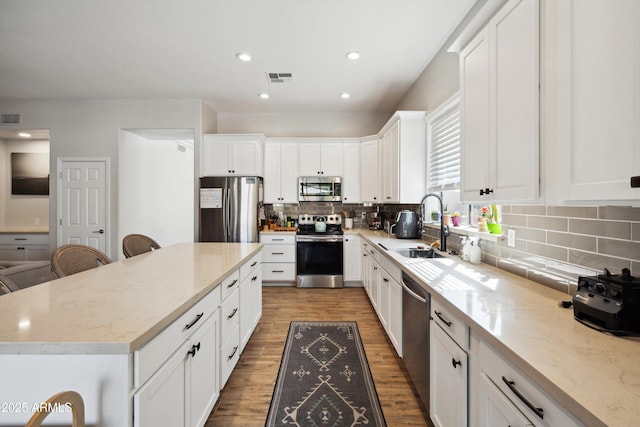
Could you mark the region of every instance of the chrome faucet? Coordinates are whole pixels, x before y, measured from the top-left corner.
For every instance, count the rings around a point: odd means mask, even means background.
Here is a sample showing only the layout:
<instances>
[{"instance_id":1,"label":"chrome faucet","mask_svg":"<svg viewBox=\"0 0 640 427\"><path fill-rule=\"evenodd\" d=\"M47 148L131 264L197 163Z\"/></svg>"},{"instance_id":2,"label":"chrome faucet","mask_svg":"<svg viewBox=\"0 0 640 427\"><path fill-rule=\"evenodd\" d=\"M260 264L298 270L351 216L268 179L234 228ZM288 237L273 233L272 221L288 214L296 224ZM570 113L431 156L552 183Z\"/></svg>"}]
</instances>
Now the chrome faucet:
<instances>
[{"instance_id":1,"label":"chrome faucet","mask_svg":"<svg viewBox=\"0 0 640 427\"><path fill-rule=\"evenodd\" d=\"M424 212L424 204L425 200L429 197L435 197L439 201L440 207L440 250L446 252L446 238L449 234L448 226L444 226L444 214L443 203L442 199L438 194L434 193L427 193L422 199L420 203L420 230L422 233L424 220L425 219Z\"/></svg>"}]
</instances>

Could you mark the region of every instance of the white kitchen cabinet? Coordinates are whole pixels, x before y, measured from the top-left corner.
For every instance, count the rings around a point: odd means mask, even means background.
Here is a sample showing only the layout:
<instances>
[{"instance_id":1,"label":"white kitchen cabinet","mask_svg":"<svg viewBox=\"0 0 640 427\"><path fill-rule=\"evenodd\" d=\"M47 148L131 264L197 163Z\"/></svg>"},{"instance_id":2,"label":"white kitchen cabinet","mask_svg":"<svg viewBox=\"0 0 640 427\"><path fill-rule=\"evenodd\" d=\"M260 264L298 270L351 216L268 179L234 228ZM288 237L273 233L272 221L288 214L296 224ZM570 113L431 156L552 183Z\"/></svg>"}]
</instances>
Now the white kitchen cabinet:
<instances>
[{"instance_id":1,"label":"white kitchen cabinet","mask_svg":"<svg viewBox=\"0 0 640 427\"><path fill-rule=\"evenodd\" d=\"M345 142L343 149L343 166L342 195L343 203L361 203L360 184L360 142Z\"/></svg>"},{"instance_id":2,"label":"white kitchen cabinet","mask_svg":"<svg viewBox=\"0 0 640 427\"><path fill-rule=\"evenodd\" d=\"M239 325L240 311L239 284L239 272L237 271L222 282L220 286L221 288L222 298L219 311L220 321L220 364L219 369L220 383L220 387L223 388L239 358L240 352L240 338Z\"/></svg>"},{"instance_id":3,"label":"white kitchen cabinet","mask_svg":"<svg viewBox=\"0 0 640 427\"><path fill-rule=\"evenodd\" d=\"M436 427L460 427L467 426L468 400L468 385L469 359L468 355L469 347L469 327L456 315L450 310L446 308L437 300L432 298L431 303L430 340L430 388L432 392L430 398L430 413L431 419Z\"/></svg>"},{"instance_id":4,"label":"white kitchen cabinet","mask_svg":"<svg viewBox=\"0 0 640 427\"><path fill-rule=\"evenodd\" d=\"M19 234L0 234L0 260L11 261L26 261L49 260L50 256L48 242L48 234L40 234L23 233Z\"/></svg>"},{"instance_id":5,"label":"white kitchen cabinet","mask_svg":"<svg viewBox=\"0 0 640 427\"><path fill-rule=\"evenodd\" d=\"M343 266L343 281L360 282L362 279L361 260L362 256L362 250L361 239L358 235L346 234L344 235Z\"/></svg>"},{"instance_id":6,"label":"white kitchen cabinet","mask_svg":"<svg viewBox=\"0 0 640 427\"><path fill-rule=\"evenodd\" d=\"M468 202L513 202L536 201L539 195L539 9L538 0L509 0L487 25L460 53L461 131L461 199Z\"/></svg>"},{"instance_id":7,"label":"white kitchen cabinet","mask_svg":"<svg viewBox=\"0 0 640 427\"><path fill-rule=\"evenodd\" d=\"M401 111L395 113L378 134L381 142L379 153L382 198L381 203L419 203L425 193L426 179L426 113L422 111Z\"/></svg>"},{"instance_id":8,"label":"white kitchen cabinet","mask_svg":"<svg viewBox=\"0 0 640 427\"><path fill-rule=\"evenodd\" d=\"M472 385L470 392L470 417L472 427L479 426L507 425L493 422L497 420L506 419L514 426L523 425L527 426L532 425L543 427L559 426L566 427L577 427L583 425L556 402L530 379L484 340L473 333L471 340L474 361L470 373Z\"/></svg>"},{"instance_id":9,"label":"white kitchen cabinet","mask_svg":"<svg viewBox=\"0 0 640 427\"><path fill-rule=\"evenodd\" d=\"M240 283L239 287L240 309L240 352L244 351L244 349L256 327L262 313L262 271L261 260L262 254L260 252L240 267Z\"/></svg>"},{"instance_id":10,"label":"white kitchen cabinet","mask_svg":"<svg viewBox=\"0 0 640 427\"><path fill-rule=\"evenodd\" d=\"M365 241L362 238L361 253L361 272L363 285L368 297L371 299L371 284L370 271L371 255L369 254L369 250L370 244Z\"/></svg>"},{"instance_id":11,"label":"white kitchen cabinet","mask_svg":"<svg viewBox=\"0 0 640 427\"><path fill-rule=\"evenodd\" d=\"M314 176L318 175L331 176L343 176L343 142L303 142L299 144L299 172L300 176Z\"/></svg>"},{"instance_id":12,"label":"white kitchen cabinet","mask_svg":"<svg viewBox=\"0 0 640 427\"><path fill-rule=\"evenodd\" d=\"M218 369L216 362L218 358L218 317L214 314L207 319L194 333L190 341L191 345L187 353L186 374L187 401L190 407L187 413L189 418L184 424L188 426L196 426L200 427L204 425L219 396Z\"/></svg>"},{"instance_id":13,"label":"white kitchen cabinet","mask_svg":"<svg viewBox=\"0 0 640 427\"><path fill-rule=\"evenodd\" d=\"M298 169L298 143L292 142L279 142L276 140L268 139L265 144L264 165L264 197L265 203L298 203L297 183L299 174Z\"/></svg>"},{"instance_id":14,"label":"white kitchen cabinet","mask_svg":"<svg viewBox=\"0 0 640 427\"><path fill-rule=\"evenodd\" d=\"M264 244L263 250L262 271L262 281L274 284L290 285L296 282L296 237L294 232L260 232L260 242Z\"/></svg>"},{"instance_id":15,"label":"white kitchen cabinet","mask_svg":"<svg viewBox=\"0 0 640 427\"><path fill-rule=\"evenodd\" d=\"M362 141L360 149L360 201L366 203L380 203L381 199L380 194L379 155L378 157L379 142L377 138Z\"/></svg>"},{"instance_id":16,"label":"white kitchen cabinet","mask_svg":"<svg viewBox=\"0 0 640 427\"><path fill-rule=\"evenodd\" d=\"M467 416L468 356L438 324L432 322L430 329L430 391L430 417L436 427L462 427L467 426Z\"/></svg>"},{"instance_id":17,"label":"white kitchen cabinet","mask_svg":"<svg viewBox=\"0 0 640 427\"><path fill-rule=\"evenodd\" d=\"M203 138L201 158L201 176L263 176L264 171L263 166L263 153L264 135L238 135L204 134Z\"/></svg>"},{"instance_id":18,"label":"white kitchen cabinet","mask_svg":"<svg viewBox=\"0 0 640 427\"><path fill-rule=\"evenodd\" d=\"M383 255L378 256L380 268L378 271L379 275L380 297L380 314L384 319L383 324L389 338L400 357L403 355L402 348L402 287L400 283L401 277L401 269L396 266L393 262Z\"/></svg>"},{"instance_id":19,"label":"white kitchen cabinet","mask_svg":"<svg viewBox=\"0 0 640 427\"><path fill-rule=\"evenodd\" d=\"M545 47L551 66L545 69L549 88L548 102L544 106L547 113L545 120L552 124L546 134L548 151L545 161L554 166L555 176L550 178L548 186L555 187L557 201L577 202L582 201L637 201L640 197L640 188L630 188L630 177L640 175L640 72L640 3L636 0L569 0L544 4L547 33L551 35Z\"/></svg>"}]
</instances>

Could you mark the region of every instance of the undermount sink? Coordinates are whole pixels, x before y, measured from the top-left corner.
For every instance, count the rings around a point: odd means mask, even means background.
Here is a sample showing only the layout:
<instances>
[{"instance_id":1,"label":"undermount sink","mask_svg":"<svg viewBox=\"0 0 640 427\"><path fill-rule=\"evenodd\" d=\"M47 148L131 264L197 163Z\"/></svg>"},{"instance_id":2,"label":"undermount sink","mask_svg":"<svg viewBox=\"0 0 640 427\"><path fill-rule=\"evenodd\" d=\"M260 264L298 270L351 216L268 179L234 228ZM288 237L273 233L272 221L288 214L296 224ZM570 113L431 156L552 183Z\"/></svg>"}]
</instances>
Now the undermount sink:
<instances>
[{"instance_id":1,"label":"undermount sink","mask_svg":"<svg viewBox=\"0 0 640 427\"><path fill-rule=\"evenodd\" d=\"M394 249L394 252L404 257L411 258L443 258L444 256L433 249L428 249L406 248L401 249Z\"/></svg>"}]
</instances>

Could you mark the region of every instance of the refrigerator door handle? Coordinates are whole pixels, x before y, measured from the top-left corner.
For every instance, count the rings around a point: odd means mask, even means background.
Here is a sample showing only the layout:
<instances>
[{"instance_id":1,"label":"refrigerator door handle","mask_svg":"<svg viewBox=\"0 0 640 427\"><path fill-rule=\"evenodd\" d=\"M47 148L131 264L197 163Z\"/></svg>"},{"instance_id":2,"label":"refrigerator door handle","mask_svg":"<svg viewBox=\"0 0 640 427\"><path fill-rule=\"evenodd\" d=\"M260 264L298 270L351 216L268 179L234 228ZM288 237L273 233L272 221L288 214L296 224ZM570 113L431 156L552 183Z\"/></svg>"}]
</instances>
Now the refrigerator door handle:
<instances>
[{"instance_id":1,"label":"refrigerator door handle","mask_svg":"<svg viewBox=\"0 0 640 427\"><path fill-rule=\"evenodd\" d=\"M223 217L223 225L225 243L230 241L230 210L231 206L230 199L230 190L227 184L225 188L224 201L223 210L224 208Z\"/></svg>"}]
</instances>

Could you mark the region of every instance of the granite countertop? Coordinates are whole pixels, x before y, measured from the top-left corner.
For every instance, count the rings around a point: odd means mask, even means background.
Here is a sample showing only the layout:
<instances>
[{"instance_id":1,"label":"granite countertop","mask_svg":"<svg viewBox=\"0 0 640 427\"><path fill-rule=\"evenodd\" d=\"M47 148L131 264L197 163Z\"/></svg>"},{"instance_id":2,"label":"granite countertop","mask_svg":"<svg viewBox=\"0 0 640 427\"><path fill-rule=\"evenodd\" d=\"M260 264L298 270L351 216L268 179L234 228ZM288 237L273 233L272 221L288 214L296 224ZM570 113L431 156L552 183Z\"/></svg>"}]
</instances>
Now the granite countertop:
<instances>
[{"instance_id":1,"label":"granite countertop","mask_svg":"<svg viewBox=\"0 0 640 427\"><path fill-rule=\"evenodd\" d=\"M470 327L472 331L492 346L577 418L588 426L637 426L640 419L640 339L611 336L591 329L573 319L573 309L564 309L557 306L560 301L572 299L569 295L500 269L484 264L472 264L463 261L457 256L433 259L413 259L402 257L390 249L401 247L414 247L424 241L398 239L381 231L360 230L353 230L374 245L381 243L391 250L377 249L417 280L431 293L432 297L457 313Z\"/></svg>"},{"instance_id":2,"label":"granite countertop","mask_svg":"<svg viewBox=\"0 0 640 427\"><path fill-rule=\"evenodd\" d=\"M263 244L255 243L182 243L45 283L0 297L0 354L52 353L57 354L116 354L129 353L140 348L214 288L251 256L259 252Z\"/></svg>"}]
</instances>

